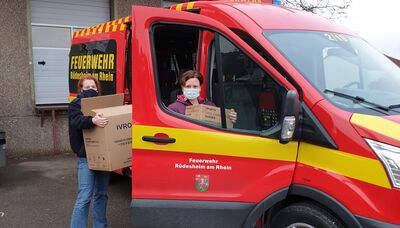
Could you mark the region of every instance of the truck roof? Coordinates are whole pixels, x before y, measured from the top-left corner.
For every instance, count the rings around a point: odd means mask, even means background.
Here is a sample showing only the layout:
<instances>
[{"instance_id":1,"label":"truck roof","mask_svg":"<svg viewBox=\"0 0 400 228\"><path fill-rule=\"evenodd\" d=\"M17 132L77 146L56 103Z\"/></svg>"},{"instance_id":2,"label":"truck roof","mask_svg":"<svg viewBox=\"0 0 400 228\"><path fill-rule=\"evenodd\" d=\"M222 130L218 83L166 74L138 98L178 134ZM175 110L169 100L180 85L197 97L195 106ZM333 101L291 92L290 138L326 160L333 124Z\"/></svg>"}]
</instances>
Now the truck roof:
<instances>
[{"instance_id":1,"label":"truck roof","mask_svg":"<svg viewBox=\"0 0 400 228\"><path fill-rule=\"evenodd\" d=\"M255 23L261 30L300 30L323 31L334 32L355 35L354 32L347 28L315 14L304 11L266 3L259 3L227 1L200 1L198 2L182 3L170 8L176 10L179 8L184 11L188 5L194 9L219 11L221 12L206 15L212 18L214 14L216 20L217 18L229 15L240 23L241 20L238 19L238 11L243 17L247 17ZM180 8L176 6L181 5Z\"/></svg>"},{"instance_id":2,"label":"truck roof","mask_svg":"<svg viewBox=\"0 0 400 228\"><path fill-rule=\"evenodd\" d=\"M191 2L178 4L171 7L174 10L207 9L215 12L207 15L217 20L229 17L237 23L241 24L242 20L238 20L238 16L242 18L247 17L247 24L249 20L263 30L301 30L324 31L355 35L354 32L329 20L314 14L300 10L264 3L252 3L229 1L201 1L197 2ZM123 31L127 28L124 23L131 21L131 15L123 18L119 18L108 22L83 29L74 33L73 38L77 38L87 36L104 33L119 31ZM242 26L246 28L246 23L243 22Z\"/></svg>"},{"instance_id":3,"label":"truck roof","mask_svg":"<svg viewBox=\"0 0 400 228\"><path fill-rule=\"evenodd\" d=\"M76 38L82 38L82 37L108 33L119 31L125 31L126 27L125 23L130 22L131 20L131 16L126 16L128 17L119 18L105 23L92 26L73 33L73 40Z\"/></svg>"}]
</instances>

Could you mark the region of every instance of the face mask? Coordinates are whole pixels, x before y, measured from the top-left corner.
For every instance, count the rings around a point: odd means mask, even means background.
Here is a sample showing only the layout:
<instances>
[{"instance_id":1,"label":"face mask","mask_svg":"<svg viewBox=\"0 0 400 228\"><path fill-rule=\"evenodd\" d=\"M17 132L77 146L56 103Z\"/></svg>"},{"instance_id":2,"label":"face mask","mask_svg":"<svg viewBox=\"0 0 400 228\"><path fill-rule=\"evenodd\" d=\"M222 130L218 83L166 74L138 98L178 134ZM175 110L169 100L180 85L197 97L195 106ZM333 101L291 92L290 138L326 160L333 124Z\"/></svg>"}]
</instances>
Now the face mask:
<instances>
[{"instance_id":1,"label":"face mask","mask_svg":"<svg viewBox=\"0 0 400 228\"><path fill-rule=\"evenodd\" d=\"M191 100L193 100L197 98L198 96L199 98L200 93L200 89L198 88L184 88L183 91L184 96L188 99Z\"/></svg>"},{"instance_id":2,"label":"face mask","mask_svg":"<svg viewBox=\"0 0 400 228\"><path fill-rule=\"evenodd\" d=\"M89 90L83 90L82 93L83 97L85 97L85 98L98 96L98 92L96 90L92 89L87 89Z\"/></svg>"}]
</instances>

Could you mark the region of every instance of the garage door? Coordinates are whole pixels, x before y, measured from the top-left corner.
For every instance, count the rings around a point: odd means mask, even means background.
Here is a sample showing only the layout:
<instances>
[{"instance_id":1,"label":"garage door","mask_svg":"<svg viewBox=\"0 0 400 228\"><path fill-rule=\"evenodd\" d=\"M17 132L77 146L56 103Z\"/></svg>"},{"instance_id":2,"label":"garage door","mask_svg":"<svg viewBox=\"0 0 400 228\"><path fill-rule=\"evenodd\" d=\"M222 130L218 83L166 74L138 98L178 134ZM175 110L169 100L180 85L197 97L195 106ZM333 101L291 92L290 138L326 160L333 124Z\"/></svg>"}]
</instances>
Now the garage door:
<instances>
[{"instance_id":1,"label":"garage door","mask_svg":"<svg viewBox=\"0 0 400 228\"><path fill-rule=\"evenodd\" d=\"M63 104L68 102L68 59L71 38L74 31L77 31L83 28L103 23L110 20L110 0L31 0L32 46L35 88L35 99L37 105L56 104Z\"/></svg>"}]
</instances>

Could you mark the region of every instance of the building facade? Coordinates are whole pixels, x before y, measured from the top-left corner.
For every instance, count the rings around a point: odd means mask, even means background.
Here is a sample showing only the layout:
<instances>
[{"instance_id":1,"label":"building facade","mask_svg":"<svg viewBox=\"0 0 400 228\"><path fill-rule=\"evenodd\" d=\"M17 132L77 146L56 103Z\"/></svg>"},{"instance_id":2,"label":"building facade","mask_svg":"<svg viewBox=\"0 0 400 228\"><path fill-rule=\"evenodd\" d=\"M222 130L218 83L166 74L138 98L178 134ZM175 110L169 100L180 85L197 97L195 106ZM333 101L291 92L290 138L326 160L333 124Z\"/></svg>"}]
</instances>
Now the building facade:
<instances>
[{"instance_id":1,"label":"building facade","mask_svg":"<svg viewBox=\"0 0 400 228\"><path fill-rule=\"evenodd\" d=\"M142 5L160 7L171 2L164 3L160 0L24 0L3 0L0 9L0 116L0 130L6 131L6 151L7 157L13 157L70 152L68 132L68 121L66 108L68 87L67 73L68 69L68 57L71 33L82 28L129 15L131 5Z\"/></svg>"}]
</instances>

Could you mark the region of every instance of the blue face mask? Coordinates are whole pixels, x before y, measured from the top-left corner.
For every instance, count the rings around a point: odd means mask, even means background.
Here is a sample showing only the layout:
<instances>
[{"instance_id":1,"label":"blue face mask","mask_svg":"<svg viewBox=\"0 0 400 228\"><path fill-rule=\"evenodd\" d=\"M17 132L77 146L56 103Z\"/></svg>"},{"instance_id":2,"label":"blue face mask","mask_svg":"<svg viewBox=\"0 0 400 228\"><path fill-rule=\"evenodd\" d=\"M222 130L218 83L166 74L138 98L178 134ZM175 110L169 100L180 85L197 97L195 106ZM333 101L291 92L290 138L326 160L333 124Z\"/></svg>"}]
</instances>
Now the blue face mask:
<instances>
[{"instance_id":1,"label":"blue face mask","mask_svg":"<svg viewBox=\"0 0 400 228\"><path fill-rule=\"evenodd\" d=\"M193 100L197 98L198 96L199 98L200 93L200 89L198 88L183 88L183 95L189 100Z\"/></svg>"},{"instance_id":2,"label":"blue face mask","mask_svg":"<svg viewBox=\"0 0 400 228\"><path fill-rule=\"evenodd\" d=\"M84 90L81 92L84 98L93 97L98 96L98 94L97 90L91 89L87 89L89 90Z\"/></svg>"}]
</instances>

